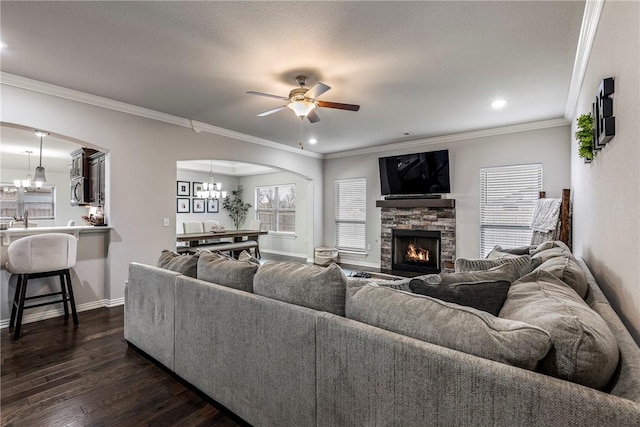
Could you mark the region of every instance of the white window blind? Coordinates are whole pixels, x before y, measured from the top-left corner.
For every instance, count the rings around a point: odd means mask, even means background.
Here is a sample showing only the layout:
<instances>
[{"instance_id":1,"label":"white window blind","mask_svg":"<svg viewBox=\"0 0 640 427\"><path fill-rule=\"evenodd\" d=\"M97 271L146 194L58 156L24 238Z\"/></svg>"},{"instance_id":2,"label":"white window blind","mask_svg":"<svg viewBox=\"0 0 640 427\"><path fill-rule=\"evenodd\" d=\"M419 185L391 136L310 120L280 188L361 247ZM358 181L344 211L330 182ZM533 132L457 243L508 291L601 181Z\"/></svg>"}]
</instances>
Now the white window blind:
<instances>
[{"instance_id":1,"label":"white window blind","mask_svg":"<svg viewBox=\"0 0 640 427\"><path fill-rule=\"evenodd\" d=\"M542 164L530 164L503 167L483 168L480 172L480 203L481 257L486 256L496 244L506 248L530 245L532 233L530 227L531 220L539 193L542 189Z\"/></svg>"},{"instance_id":2,"label":"white window blind","mask_svg":"<svg viewBox=\"0 0 640 427\"><path fill-rule=\"evenodd\" d=\"M366 178L335 180L335 219L336 241L336 248L343 250L360 251L364 252L366 248Z\"/></svg>"}]
</instances>

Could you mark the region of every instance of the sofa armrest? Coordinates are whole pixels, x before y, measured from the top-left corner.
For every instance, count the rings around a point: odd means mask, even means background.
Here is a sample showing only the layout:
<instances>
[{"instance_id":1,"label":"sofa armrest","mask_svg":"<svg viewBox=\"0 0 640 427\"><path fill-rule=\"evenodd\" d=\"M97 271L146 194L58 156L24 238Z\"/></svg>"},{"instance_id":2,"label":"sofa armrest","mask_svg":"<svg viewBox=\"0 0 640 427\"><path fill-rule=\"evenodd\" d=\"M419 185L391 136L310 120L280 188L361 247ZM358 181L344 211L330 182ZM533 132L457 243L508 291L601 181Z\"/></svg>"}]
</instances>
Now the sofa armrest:
<instances>
[{"instance_id":1,"label":"sofa armrest","mask_svg":"<svg viewBox=\"0 0 640 427\"><path fill-rule=\"evenodd\" d=\"M397 426L451 425L536 426L580 425L637 425L640 421L640 404L579 385L424 342L354 321L325 313L318 318L317 327L317 416L324 426L365 426L374 425Z\"/></svg>"},{"instance_id":2,"label":"sofa armrest","mask_svg":"<svg viewBox=\"0 0 640 427\"><path fill-rule=\"evenodd\" d=\"M124 335L126 340L158 361L171 370L174 371L174 347L175 285L176 279L180 274L172 271L138 263L130 263L129 268L129 275L128 282L125 288L125 312Z\"/></svg>"}]
</instances>

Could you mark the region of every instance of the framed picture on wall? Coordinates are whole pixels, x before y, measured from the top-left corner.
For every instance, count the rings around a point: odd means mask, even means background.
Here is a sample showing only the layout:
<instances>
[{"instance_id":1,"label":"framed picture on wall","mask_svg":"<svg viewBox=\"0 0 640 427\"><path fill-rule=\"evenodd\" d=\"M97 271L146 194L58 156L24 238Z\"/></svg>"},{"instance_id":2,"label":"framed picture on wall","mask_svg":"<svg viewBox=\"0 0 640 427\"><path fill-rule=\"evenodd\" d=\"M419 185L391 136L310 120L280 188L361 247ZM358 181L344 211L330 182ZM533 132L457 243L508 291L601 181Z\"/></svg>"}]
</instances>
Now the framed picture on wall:
<instances>
[{"instance_id":1,"label":"framed picture on wall","mask_svg":"<svg viewBox=\"0 0 640 427\"><path fill-rule=\"evenodd\" d=\"M203 190L203 183L201 182L193 182L192 185L193 185L193 189L192 193L193 197L197 197L199 192L202 192Z\"/></svg>"},{"instance_id":2,"label":"framed picture on wall","mask_svg":"<svg viewBox=\"0 0 640 427\"><path fill-rule=\"evenodd\" d=\"M190 186L190 181L177 181L177 196L186 196L186 197L190 196L190 190L191 184Z\"/></svg>"},{"instance_id":3,"label":"framed picture on wall","mask_svg":"<svg viewBox=\"0 0 640 427\"><path fill-rule=\"evenodd\" d=\"M199 198L196 198L192 199L192 212L195 213L204 213L205 211L205 199Z\"/></svg>"},{"instance_id":4,"label":"framed picture on wall","mask_svg":"<svg viewBox=\"0 0 640 427\"><path fill-rule=\"evenodd\" d=\"M190 199L188 198L177 198L177 213L190 213Z\"/></svg>"},{"instance_id":5,"label":"framed picture on wall","mask_svg":"<svg viewBox=\"0 0 640 427\"><path fill-rule=\"evenodd\" d=\"M219 199L209 199L207 202L207 212L210 213L218 213L219 211Z\"/></svg>"}]
</instances>

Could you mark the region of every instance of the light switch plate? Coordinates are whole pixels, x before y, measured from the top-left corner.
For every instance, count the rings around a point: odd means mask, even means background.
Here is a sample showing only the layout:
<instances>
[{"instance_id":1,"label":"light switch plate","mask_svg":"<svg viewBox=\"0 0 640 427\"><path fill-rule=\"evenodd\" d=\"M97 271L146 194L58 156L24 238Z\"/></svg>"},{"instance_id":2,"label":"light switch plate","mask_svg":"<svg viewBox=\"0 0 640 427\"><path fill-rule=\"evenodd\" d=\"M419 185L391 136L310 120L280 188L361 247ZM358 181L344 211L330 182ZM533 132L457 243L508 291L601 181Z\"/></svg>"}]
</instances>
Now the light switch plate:
<instances>
[{"instance_id":1,"label":"light switch plate","mask_svg":"<svg viewBox=\"0 0 640 427\"><path fill-rule=\"evenodd\" d=\"M163 226L165 227L169 227L170 223L170 219L168 218L164 218L163 221Z\"/></svg>"}]
</instances>

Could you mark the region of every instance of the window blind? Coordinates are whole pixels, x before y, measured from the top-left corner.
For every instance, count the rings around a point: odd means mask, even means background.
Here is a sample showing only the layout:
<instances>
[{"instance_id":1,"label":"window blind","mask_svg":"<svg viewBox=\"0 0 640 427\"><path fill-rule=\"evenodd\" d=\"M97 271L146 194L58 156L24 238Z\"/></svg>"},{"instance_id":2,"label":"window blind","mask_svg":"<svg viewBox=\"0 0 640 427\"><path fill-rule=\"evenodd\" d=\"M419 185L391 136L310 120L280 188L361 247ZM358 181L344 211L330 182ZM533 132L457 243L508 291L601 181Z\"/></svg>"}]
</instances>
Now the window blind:
<instances>
[{"instance_id":1,"label":"window blind","mask_svg":"<svg viewBox=\"0 0 640 427\"><path fill-rule=\"evenodd\" d=\"M506 248L530 245L532 232L530 228L530 223L539 193L542 189L542 164L537 164L486 168L482 168L480 172L480 202L481 256L486 256L496 244Z\"/></svg>"},{"instance_id":2,"label":"window blind","mask_svg":"<svg viewBox=\"0 0 640 427\"><path fill-rule=\"evenodd\" d=\"M344 250L360 251L364 252L366 248L366 178L335 180L335 218L336 248Z\"/></svg>"}]
</instances>

